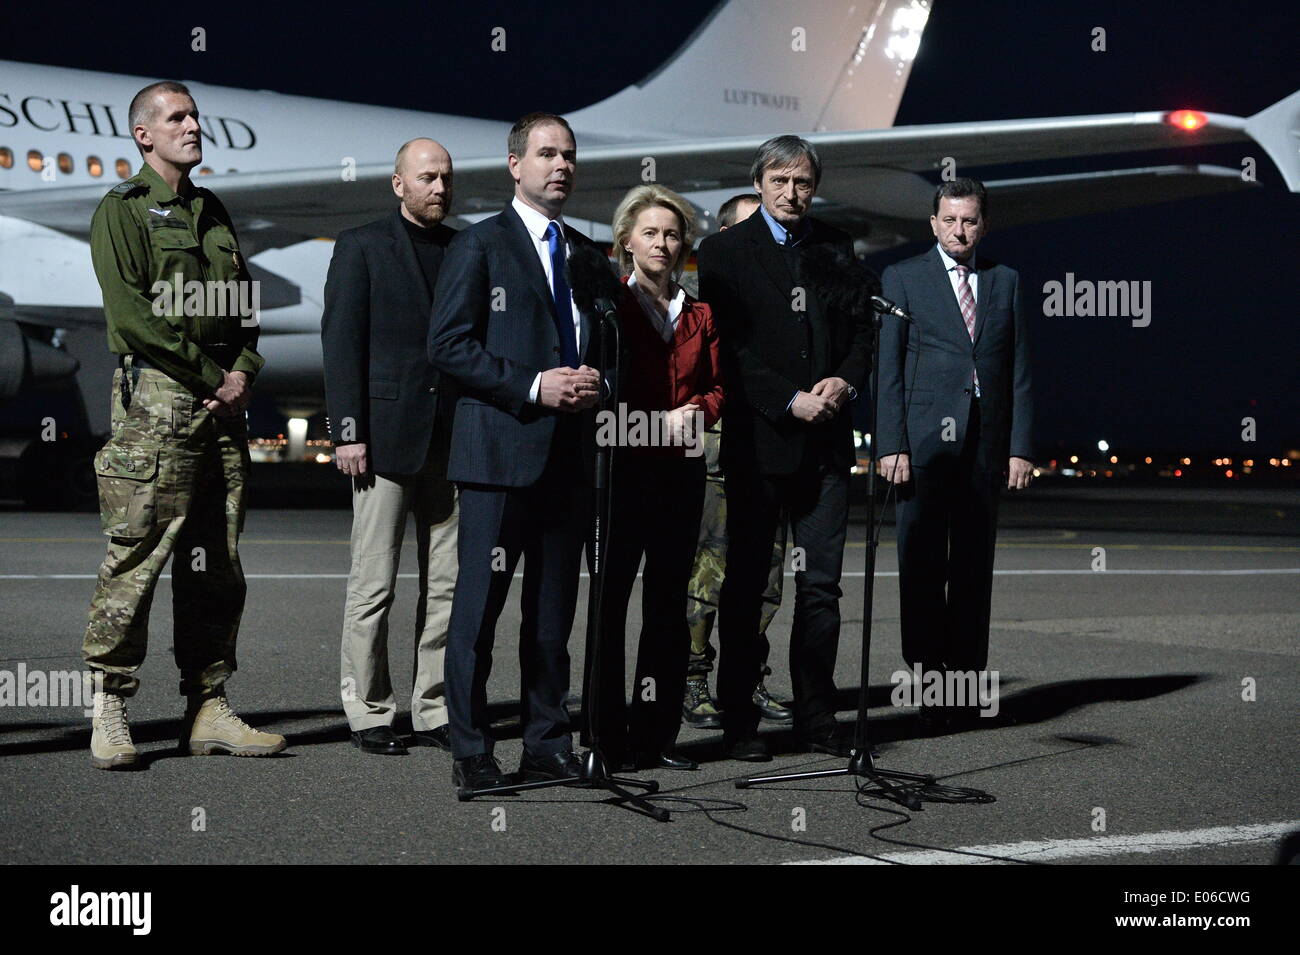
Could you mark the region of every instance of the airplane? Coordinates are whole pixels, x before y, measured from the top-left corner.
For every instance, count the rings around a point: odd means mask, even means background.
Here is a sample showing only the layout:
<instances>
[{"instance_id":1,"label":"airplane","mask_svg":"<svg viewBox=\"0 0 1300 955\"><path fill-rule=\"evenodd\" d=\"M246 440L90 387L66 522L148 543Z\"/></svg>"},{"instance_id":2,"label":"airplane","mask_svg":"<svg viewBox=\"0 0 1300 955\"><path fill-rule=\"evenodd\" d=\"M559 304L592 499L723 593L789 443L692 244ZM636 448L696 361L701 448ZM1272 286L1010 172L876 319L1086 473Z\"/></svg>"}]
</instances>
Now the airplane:
<instances>
[{"instance_id":1,"label":"airplane","mask_svg":"<svg viewBox=\"0 0 1300 955\"><path fill-rule=\"evenodd\" d=\"M1178 107L1144 112L893 127L894 119L929 17L930 0L827 0L801 8L800 26L792 28L784 0L727 0L718 4L673 56L643 80L568 116L579 146L577 188L565 207L566 221L606 242L613 210L628 187L653 179L683 193L699 209L705 233L715 227L710 211L732 194L752 189L748 166L758 145L775 133L800 133L815 144L825 166L814 213L854 234L860 253L927 238L933 175L1008 163L1043 162L1043 175L985 181L1001 227L1251 188L1242 170L1200 163L1116 168L1083 173L1051 171L1053 161L1237 142L1257 142L1276 165L1289 191L1300 192L1300 90L1249 118ZM0 481L7 475L34 507L87 507L96 500L89 460L106 433L113 359L105 350L102 305L87 242L91 214L110 186L134 173L141 163L127 124L127 105L138 90L156 79L0 60ZM397 146L416 136L433 136L450 150L455 170L454 228L496 214L513 194L504 151L508 122L190 83L202 116L205 160L192 175L219 195L230 211L261 292L260 350L267 359L255 391L288 419L288 459L304 458L308 419L324 409L320 331L323 290L334 235L395 208L389 180Z\"/></svg>"}]
</instances>

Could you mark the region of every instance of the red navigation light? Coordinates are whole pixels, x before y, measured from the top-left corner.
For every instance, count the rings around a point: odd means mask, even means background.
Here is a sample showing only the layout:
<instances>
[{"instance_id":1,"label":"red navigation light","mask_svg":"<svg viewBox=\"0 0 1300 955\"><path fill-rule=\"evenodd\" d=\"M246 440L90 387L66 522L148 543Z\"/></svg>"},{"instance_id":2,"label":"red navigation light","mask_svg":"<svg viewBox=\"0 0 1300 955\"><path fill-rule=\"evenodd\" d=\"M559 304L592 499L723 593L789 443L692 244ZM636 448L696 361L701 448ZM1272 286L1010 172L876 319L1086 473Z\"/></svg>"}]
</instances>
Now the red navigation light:
<instances>
[{"instance_id":1,"label":"red navigation light","mask_svg":"<svg viewBox=\"0 0 1300 955\"><path fill-rule=\"evenodd\" d=\"M1192 131L1198 130L1208 123L1208 119L1204 113L1198 111L1182 109L1166 114L1166 122L1183 130Z\"/></svg>"}]
</instances>

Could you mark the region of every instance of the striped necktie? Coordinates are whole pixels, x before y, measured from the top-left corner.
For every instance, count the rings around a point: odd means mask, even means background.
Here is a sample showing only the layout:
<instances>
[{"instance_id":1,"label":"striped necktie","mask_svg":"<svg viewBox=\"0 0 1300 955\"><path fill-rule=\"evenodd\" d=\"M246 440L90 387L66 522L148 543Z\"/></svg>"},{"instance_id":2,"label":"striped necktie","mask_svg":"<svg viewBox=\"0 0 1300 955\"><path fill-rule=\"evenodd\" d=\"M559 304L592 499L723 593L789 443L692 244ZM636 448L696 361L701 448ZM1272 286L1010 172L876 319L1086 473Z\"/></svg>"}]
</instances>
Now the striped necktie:
<instances>
[{"instance_id":1,"label":"striped necktie","mask_svg":"<svg viewBox=\"0 0 1300 955\"><path fill-rule=\"evenodd\" d=\"M955 268L958 278L957 294L960 308L968 334L973 342L975 337L976 305L973 293L968 282L969 267L958 263ZM978 374L973 372L973 381L978 392Z\"/></svg>"}]
</instances>

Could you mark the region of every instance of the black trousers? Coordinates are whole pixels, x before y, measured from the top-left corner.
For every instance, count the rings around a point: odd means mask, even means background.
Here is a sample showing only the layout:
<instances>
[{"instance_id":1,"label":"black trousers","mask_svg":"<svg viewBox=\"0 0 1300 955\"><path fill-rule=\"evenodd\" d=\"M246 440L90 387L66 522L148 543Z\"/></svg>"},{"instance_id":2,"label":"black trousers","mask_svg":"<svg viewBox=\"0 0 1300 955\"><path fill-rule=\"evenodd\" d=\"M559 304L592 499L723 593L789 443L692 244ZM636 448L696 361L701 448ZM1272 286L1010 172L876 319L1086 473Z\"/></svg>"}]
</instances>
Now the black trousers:
<instances>
[{"instance_id":1,"label":"black trousers","mask_svg":"<svg viewBox=\"0 0 1300 955\"><path fill-rule=\"evenodd\" d=\"M634 456L624 451L615 453L611 524L606 557L602 628L600 706L600 742L605 755L612 758L636 751L663 752L671 750L680 728L690 643L686 613L688 592L703 506L705 474L703 458L661 459ZM643 557L642 618L630 709L626 704L625 651L626 616L633 588Z\"/></svg>"},{"instance_id":2,"label":"black trousers","mask_svg":"<svg viewBox=\"0 0 1300 955\"><path fill-rule=\"evenodd\" d=\"M450 622L445 662L445 681L453 756L457 759L493 751L486 691L498 621L520 556L524 562L518 649L521 673L520 697L524 747L531 755L544 756L571 748L570 721L565 702L569 686L570 659L567 646L574 618L582 554L591 518L592 490L580 471L581 455L576 453L576 421L558 428L545 471L537 483L525 489L461 484L458 547L459 571Z\"/></svg>"},{"instance_id":3,"label":"black trousers","mask_svg":"<svg viewBox=\"0 0 1300 955\"><path fill-rule=\"evenodd\" d=\"M900 586L902 647L905 663L929 670L983 670L987 665L993 566L998 506L1006 461L994 461L982 436L979 403L974 398L964 442L958 453L923 467L911 466L911 481L897 488L896 514Z\"/></svg>"},{"instance_id":4,"label":"black trousers","mask_svg":"<svg viewBox=\"0 0 1300 955\"><path fill-rule=\"evenodd\" d=\"M775 532L783 507L788 515L794 548L788 556L795 573L795 601L790 650L790 670L794 695L795 732L802 736L821 736L835 726L835 694L834 675L840 628L840 583L848 515L849 470L832 462L828 449L811 446L800 469L790 475L761 475L755 469L733 468L727 472L728 516L727 570L720 597L719 620L720 646L718 701L723 711L724 732L731 736L755 733L761 715L751 698L762 667L761 648L757 637Z\"/></svg>"}]
</instances>

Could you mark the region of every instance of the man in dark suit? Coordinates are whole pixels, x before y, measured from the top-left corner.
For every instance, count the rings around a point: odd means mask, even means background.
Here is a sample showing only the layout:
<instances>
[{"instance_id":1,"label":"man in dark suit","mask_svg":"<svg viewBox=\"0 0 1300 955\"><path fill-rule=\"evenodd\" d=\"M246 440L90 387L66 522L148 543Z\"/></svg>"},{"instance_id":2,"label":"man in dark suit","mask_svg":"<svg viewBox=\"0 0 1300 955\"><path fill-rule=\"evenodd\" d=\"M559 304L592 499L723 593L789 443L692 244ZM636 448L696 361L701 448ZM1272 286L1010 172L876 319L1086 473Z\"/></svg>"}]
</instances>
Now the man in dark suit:
<instances>
[{"instance_id":1,"label":"man in dark suit","mask_svg":"<svg viewBox=\"0 0 1300 955\"><path fill-rule=\"evenodd\" d=\"M790 655L795 733L811 750L847 754L847 742L836 725L834 673L839 633L839 584L847 523L849 475L854 459L851 418L845 406L863 385L868 367L869 338L867 325L823 306L815 290L803 284L803 251L829 244L852 256L849 236L806 215L820 180L821 164L813 145L795 136L779 136L762 144L750 172L761 202L760 212L703 242L698 253L701 299L713 308L719 330L729 395L721 452L728 497L726 577L720 594L719 625L721 652L718 686L727 756L754 761L771 759L756 732L760 714L752 696L762 667L758 635L773 540L782 508L788 513L796 551L796 596Z\"/></svg>"},{"instance_id":2,"label":"man in dark suit","mask_svg":"<svg viewBox=\"0 0 1300 955\"><path fill-rule=\"evenodd\" d=\"M461 232L451 245L437 287L428 344L429 361L461 385L448 474L460 489L459 577L452 613L447 662L447 682L454 764L453 781L462 799L478 788L504 784L505 778L493 755L486 696L496 626L519 556L525 557L519 644L524 753L519 772L527 778L576 779L579 774L565 701L569 685L568 639L574 618L581 556L592 513L594 411L601 376L580 357L596 353L592 319L574 305L564 268L570 245L591 241L565 225L560 213L575 184L576 145L568 123L554 114L534 113L519 119L508 136L509 166L516 192L508 209Z\"/></svg>"},{"instance_id":3,"label":"man in dark suit","mask_svg":"<svg viewBox=\"0 0 1300 955\"><path fill-rule=\"evenodd\" d=\"M903 655L908 666L941 673L947 670L982 671L987 664L992 577L998 503L1002 484L1013 490L1027 487L1032 479L1032 392L1027 327L1018 272L975 255L988 226L987 190L976 180L964 178L942 183L936 191L931 225L938 244L927 252L885 269L882 294L913 315L914 326L886 316L881 334L878 468L881 475L897 485L897 525ZM932 713L923 713L923 722L931 733L964 716L947 705Z\"/></svg>"},{"instance_id":4,"label":"man in dark suit","mask_svg":"<svg viewBox=\"0 0 1300 955\"><path fill-rule=\"evenodd\" d=\"M341 692L355 747L369 753L403 755L408 750L392 728L396 707L388 666L387 634L407 513L415 513L419 568L414 687L410 705L415 744L449 749L443 678L445 646L456 579L457 493L445 474L455 396L425 357L432 294L453 230L442 223L452 201L452 161L445 148L428 138L407 142L397 154L392 182L400 207L381 219L338 235L325 289L322 341L330 431L338 469L352 479L354 516L341 656Z\"/></svg>"}]
</instances>

